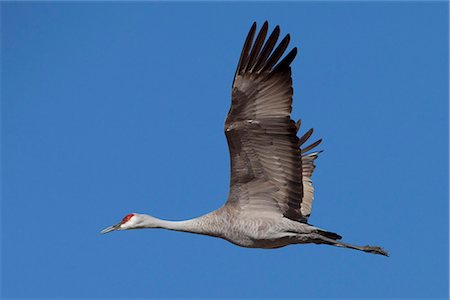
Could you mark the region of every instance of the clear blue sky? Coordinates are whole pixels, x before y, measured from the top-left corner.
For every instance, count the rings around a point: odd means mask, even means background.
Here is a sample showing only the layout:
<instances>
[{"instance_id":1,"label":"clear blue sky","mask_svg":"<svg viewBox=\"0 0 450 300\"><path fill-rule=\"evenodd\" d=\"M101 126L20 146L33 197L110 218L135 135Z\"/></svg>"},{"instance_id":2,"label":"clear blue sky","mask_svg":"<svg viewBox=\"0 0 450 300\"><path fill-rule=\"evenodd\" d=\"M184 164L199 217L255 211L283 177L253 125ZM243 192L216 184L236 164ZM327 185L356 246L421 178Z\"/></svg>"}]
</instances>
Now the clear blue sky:
<instances>
[{"instance_id":1,"label":"clear blue sky","mask_svg":"<svg viewBox=\"0 0 450 300\"><path fill-rule=\"evenodd\" d=\"M1 2L2 139L2 296L33 298L196 298L200 297L253 298L285 297L290 298L446 298L448 294L448 6L447 2L382 2L192 3L188 4L147 2L123 3L23 3ZM293 64L294 118L302 117L305 128L315 127L316 136L324 139L314 178L317 194L310 223L341 234L348 243L381 245L391 252L390 258L327 246L301 245L274 250L243 249L218 239L162 230L139 230L99 235L99 231L132 212L148 213L166 219L180 220L201 215L221 206L228 196L229 156L222 126L230 103L230 86L245 36L253 20L260 24L267 19L272 28L279 23L283 34L290 32L292 45L300 50Z\"/></svg>"}]
</instances>

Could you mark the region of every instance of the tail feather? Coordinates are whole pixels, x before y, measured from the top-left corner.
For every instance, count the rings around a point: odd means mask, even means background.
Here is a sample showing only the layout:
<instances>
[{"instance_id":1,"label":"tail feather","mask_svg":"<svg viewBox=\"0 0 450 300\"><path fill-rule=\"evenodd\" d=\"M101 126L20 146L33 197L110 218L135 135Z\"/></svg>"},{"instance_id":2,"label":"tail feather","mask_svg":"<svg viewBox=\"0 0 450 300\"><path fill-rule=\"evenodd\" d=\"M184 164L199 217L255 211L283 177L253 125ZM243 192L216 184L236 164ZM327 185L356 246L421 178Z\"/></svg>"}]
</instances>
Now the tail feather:
<instances>
[{"instance_id":1,"label":"tail feather","mask_svg":"<svg viewBox=\"0 0 450 300\"><path fill-rule=\"evenodd\" d=\"M333 232L326 231L320 230L316 231L323 236L324 236L330 239L334 240L338 240L342 239L342 236L339 235Z\"/></svg>"}]
</instances>

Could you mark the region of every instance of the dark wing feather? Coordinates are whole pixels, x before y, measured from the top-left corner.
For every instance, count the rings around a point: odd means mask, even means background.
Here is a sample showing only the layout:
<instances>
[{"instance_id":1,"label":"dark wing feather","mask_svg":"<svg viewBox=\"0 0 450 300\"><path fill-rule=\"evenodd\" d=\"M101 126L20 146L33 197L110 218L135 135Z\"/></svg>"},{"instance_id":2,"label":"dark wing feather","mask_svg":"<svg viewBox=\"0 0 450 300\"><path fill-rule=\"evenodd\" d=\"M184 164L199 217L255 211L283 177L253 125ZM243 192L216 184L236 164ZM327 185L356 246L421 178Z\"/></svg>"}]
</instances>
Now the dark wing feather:
<instances>
[{"instance_id":1,"label":"dark wing feather","mask_svg":"<svg viewBox=\"0 0 450 300\"><path fill-rule=\"evenodd\" d=\"M288 33L283 39L274 51L265 64L261 71L263 72L266 71L270 72L272 68L277 62L281 57L286 49L290 41L290 36Z\"/></svg>"},{"instance_id":2,"label":"dark wing feather","mask_svg":"<svg viewBox=\"0 0 450 300\"><path fill-rule=\"evenodd\" d=\"M252 66L254 66L255 59L256 59L263 44L266 36L267 34L268 26L268 22L266 21L260 31L251 50L247 64L246 69L246 71L250 71Z\"/></svg>"},{"instance_id":3,"label":"dark wing feather","mask_svg":"<svg viewBox=\"0 0 450 300\"><path fill-rule=\"evenodd\" d=\"M256 22L254 22L248 34L243 47L239 61L235 77L235 79L237 74L238 76L238 71L243 70L247 64L248 58L248 54L251 48L253 42L253 38L256 30Z\"/></svg>"},{"instance_id":4,"label":"dark wing feather","mask_svg":"<svg viewBox=\"0 0 450 300\"><path fill-rule=\"evenodd\" d=\"M292 106L292 96L293 92L290 66L297 52L296 47L292 50L280 61L290 41L288 34L273 51L279 35L278 25L264 44L264 39L267 33L267 26L265 22L252 47L256 27L253 23L244 45L232 87L232 103L225 124L225 131L229 147L231 162L230 196L226 205L237 205L241 209L247 211L257 211L258 214L269 213L281 214L291 219L306 221L307 216L303 215L301 204L304 193L302 178L310 174L302 172L302 153L300 146L308 139L312 132L308 132L301 141L296 135L300 124L293 121L290 117ZM306 168L312 166L313 158L308 156Z\"/></svg>"},{"instance_id":5,"label":"dark wing feather","mask_svg":"<svg viewBox=\"0 0 450 300\"><path fill-rule=\"evenodd\" d=\"M280 32L279 26L276 26L275 28L269 37L262 50L259 57L257 62L254 67L254 71L256 72L260 71L260 70L263 65L263 64L267 59L274 48L278 39Z\"/></svg>"}]
</instances>

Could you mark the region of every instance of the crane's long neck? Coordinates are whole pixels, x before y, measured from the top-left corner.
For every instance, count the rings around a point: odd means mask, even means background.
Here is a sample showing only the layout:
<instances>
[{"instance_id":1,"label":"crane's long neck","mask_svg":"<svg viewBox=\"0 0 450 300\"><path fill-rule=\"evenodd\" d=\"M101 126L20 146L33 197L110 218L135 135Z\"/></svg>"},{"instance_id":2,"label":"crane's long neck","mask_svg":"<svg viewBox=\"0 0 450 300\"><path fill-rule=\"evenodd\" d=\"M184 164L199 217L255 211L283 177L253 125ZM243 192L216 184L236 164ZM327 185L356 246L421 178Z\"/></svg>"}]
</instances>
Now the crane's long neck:
<instances>
[{"instance_id":1,"label":"crane's long neck","mask_svg":"<svg viewBox=\"0 0 450 300\"><path fill-rule=\"evenodd\" d=\"M220 229L218 225L211 222L211 218L209 215L201 216L201 217L188 220L178 221L171 221L159 219L151 216L146 215L142 215L144 220L140 225L141 228L161 228L171 230L187 232L202 234L213 235L217 236Z\"/></svg>"},{"instance_id":2,"label":"crane's long neck","mask_svg":"<svg viewBox=\"0 0 450 300\"><path fill-rule=\"evenodd\" d=\"M157 219L157 227L155 228L161 228L178 231L192 232L196 232L200 230L201 229L195 219L189 220L177 221L173 221Z\"/></svg>"}]
</instances>

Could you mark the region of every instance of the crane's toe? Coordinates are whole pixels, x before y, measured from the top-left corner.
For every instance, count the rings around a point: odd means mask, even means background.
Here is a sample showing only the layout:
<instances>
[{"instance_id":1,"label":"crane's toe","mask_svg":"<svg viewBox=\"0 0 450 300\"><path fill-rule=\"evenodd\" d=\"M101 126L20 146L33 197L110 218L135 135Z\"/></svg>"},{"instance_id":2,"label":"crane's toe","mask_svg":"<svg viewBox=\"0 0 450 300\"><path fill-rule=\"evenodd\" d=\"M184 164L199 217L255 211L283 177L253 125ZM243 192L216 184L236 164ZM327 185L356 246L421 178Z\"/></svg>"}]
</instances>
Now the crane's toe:
<instances>
[{"instance_id":1,"label":"crane's toe","mask_svg":"<svg viewBox=\"0 0 450 300\"><path fill-rule=\"evenodd\" d=\"M366 245L368 246L364 246L362 250L369 253L378 254L383 255L389 257L389 253L382 248L377 246L370 246Z\"/></svg>"}]
</instances>

